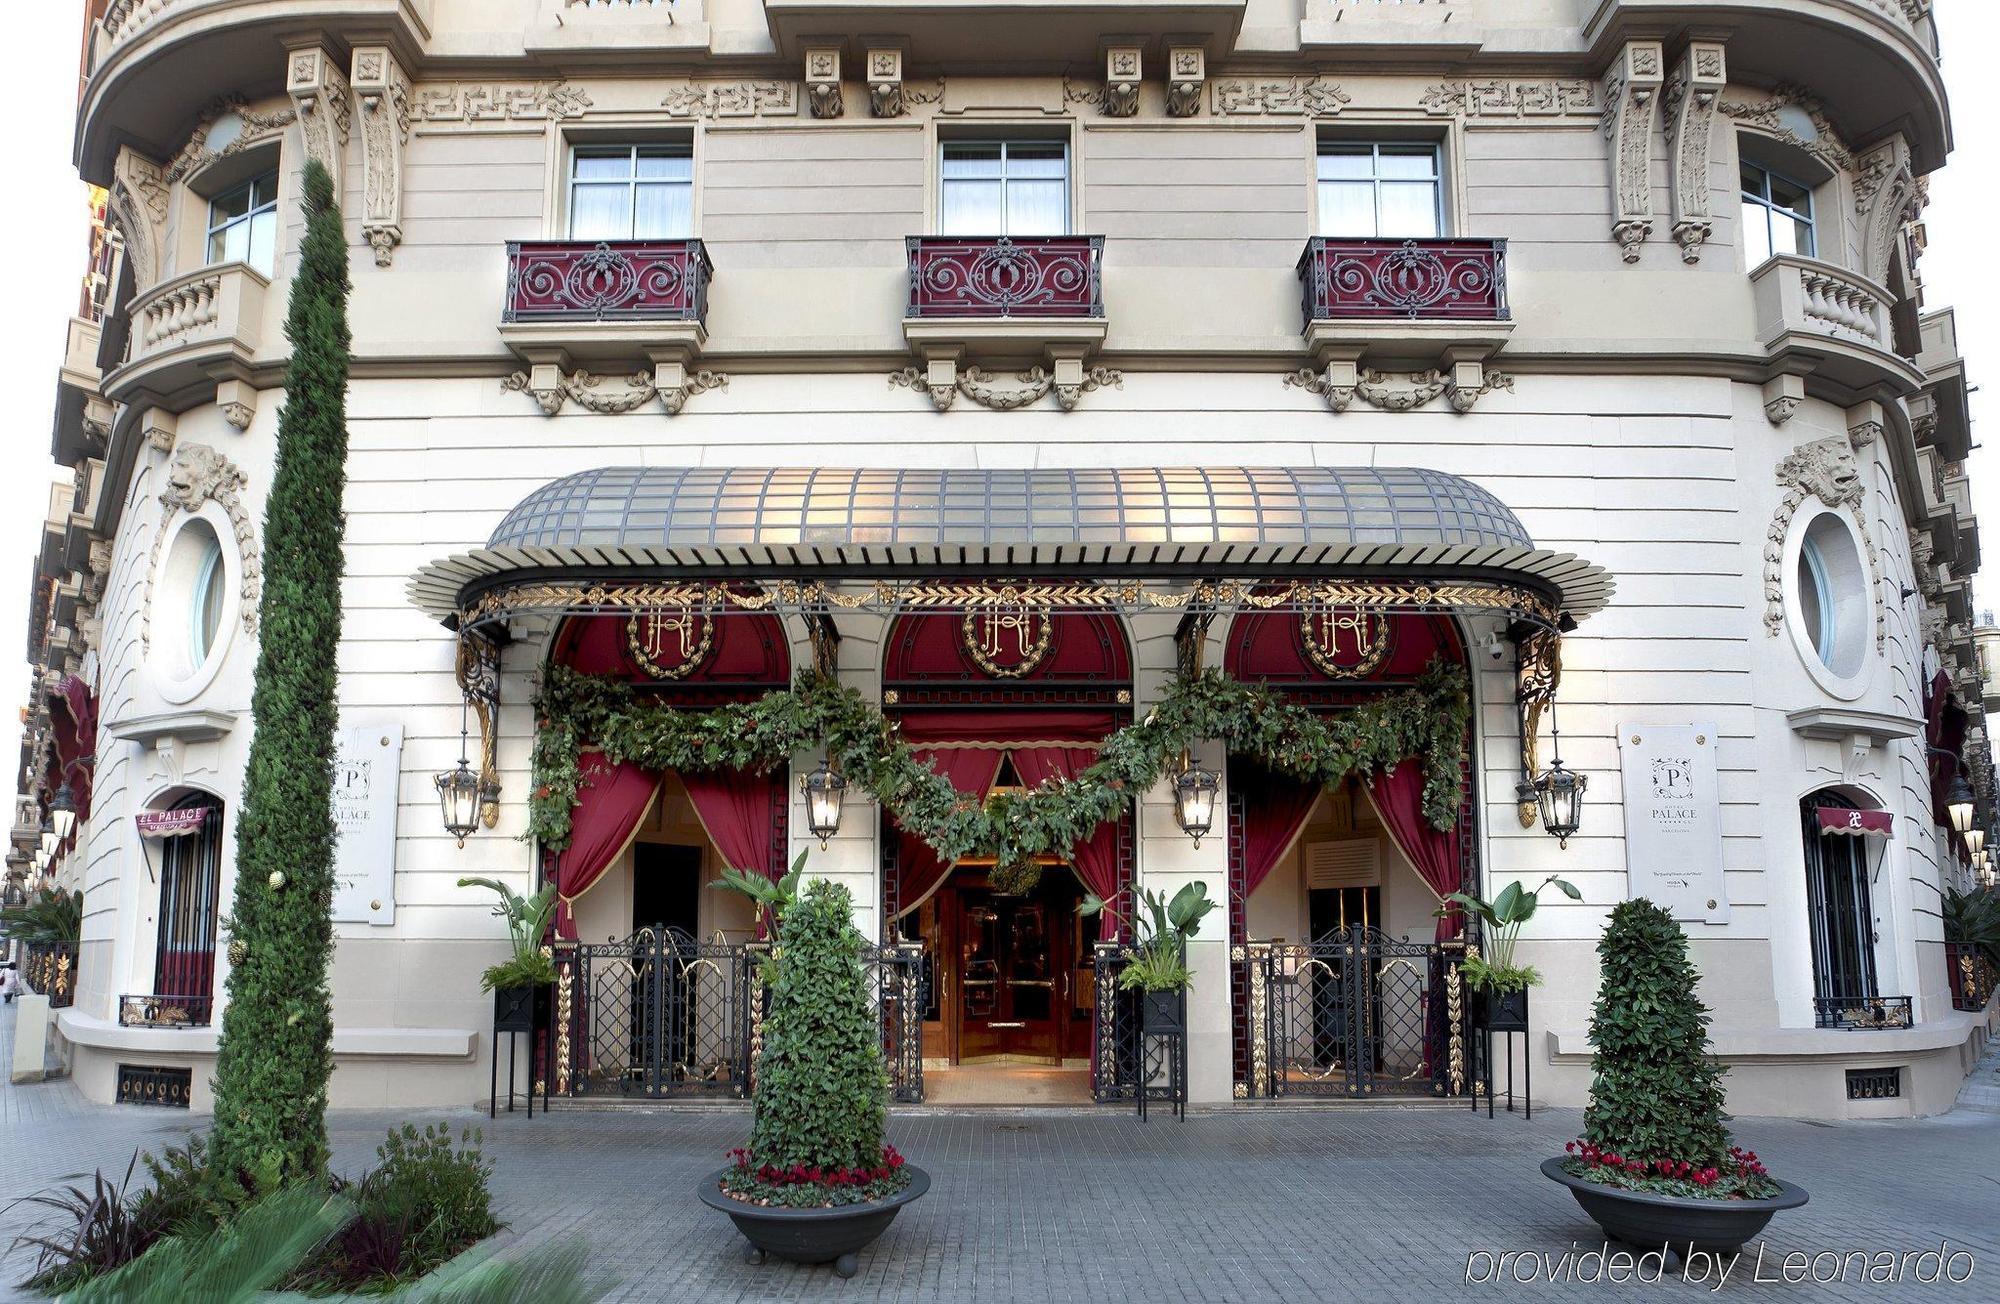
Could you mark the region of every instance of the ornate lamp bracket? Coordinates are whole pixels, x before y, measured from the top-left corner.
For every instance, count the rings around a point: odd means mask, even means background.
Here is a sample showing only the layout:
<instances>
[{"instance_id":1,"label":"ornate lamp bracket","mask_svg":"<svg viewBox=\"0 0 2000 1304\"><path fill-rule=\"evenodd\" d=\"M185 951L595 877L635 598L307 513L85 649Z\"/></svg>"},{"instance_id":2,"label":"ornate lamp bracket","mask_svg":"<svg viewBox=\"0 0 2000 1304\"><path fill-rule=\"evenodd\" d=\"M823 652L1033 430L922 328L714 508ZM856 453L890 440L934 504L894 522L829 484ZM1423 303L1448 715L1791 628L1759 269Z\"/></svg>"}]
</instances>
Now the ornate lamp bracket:
<instances>
[{"instance_id":1,"label":"ornate lamp bracket","mask_svg":"<svg viewBox=\"0 0 2000 1304\"><path fill-rule=\"evenodd\" d=\"M1202 672L1207 637L1216 613L1214 606L1194 601L1183 616L1175 633L1178 669L1182 675L1191 678Z\"/></svg>"},{"instance_id":2,"label":"ornate lamp bracket","mask_svg":"<svg viewBox=\"0 0 2000 1304\"><path fill-rule=\"evenodd\" d=\"M1539 772L1538 737L1540 722L1556 695L1561 679L1561 635L1556 629L1515 627L1511 632L1517 649L1517 714L1520 728L1522 780L1517 790L1517 817L1523 829L1532 829L1540 816L1532 783Z\"/></svg>"},{"instance_id":3,"label":"ornate lamp bracket","mask_svg":"<svg viewBox=\"0 0 2000 1304\"><path fill-rule=\"evenodd\" d=\"M492 829L498 822L500 787L497 770L497 736L501 675L501 643L486 631L461 629L459 633L455 672L461 693L479 725L480 745L478 764L480 788L480 816L485 827Z\"/></svg>"},{"instance_id":4,"label":"ornate lamp bracket","mask_svg":"<svg viewBox=\"0 0 2000 1304\"><path fill-rule=\"evenodd\" d=\"M840 634L829 612L822 608L806 612L805 617L816 671L825 678L832 679L837 676L837 660Z\"/></svg>"}]
</instances>

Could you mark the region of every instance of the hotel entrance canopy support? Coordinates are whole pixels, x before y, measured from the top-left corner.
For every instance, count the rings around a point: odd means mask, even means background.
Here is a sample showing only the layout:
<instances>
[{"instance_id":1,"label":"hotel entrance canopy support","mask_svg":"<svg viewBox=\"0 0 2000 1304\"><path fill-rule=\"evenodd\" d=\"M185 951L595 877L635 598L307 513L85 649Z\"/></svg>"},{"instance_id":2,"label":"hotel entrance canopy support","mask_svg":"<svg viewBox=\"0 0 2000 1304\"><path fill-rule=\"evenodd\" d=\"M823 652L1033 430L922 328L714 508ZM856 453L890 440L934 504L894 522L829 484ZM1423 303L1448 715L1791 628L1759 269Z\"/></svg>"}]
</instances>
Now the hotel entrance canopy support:
<instances>
[{"instance_id":1,"label":"hotel entrance canopy support","mask_svg":"<svg viewBox=\"0 0 2000 1304\"><path fill-rule=\"evenodd\" d=\"M824 614L840 611L970 610L997 605L1122 612L1302 609L1328 602L1377 609L1491 615L1549 631L1603 609L1615 587L1606 570L1572 554L1538 548L1516 516L1490 492L1459 477L1424 468L803 469L612 467L565 476L531 493L505 517L484 548L433 562L411 578L409 599L448 627L483 634L517 615L583 615L700 606Z\"/></svg>"}]
</instances>

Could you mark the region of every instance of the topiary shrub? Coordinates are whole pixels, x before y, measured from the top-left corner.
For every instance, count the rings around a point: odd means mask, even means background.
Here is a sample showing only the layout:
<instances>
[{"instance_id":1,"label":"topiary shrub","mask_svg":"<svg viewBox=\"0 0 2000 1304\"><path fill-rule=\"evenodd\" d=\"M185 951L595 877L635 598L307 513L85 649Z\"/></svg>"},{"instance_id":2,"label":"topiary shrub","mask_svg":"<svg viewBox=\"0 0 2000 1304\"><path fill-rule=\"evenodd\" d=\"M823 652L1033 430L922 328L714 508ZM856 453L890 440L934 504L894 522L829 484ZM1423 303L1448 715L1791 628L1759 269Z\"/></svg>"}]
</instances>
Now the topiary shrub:
<instances>
[{"instance_id":1,"label":"topiary shrub","mask_svg":"<svg viewBox=\"0 0 2000 1304\"><path fill-rule=\"evenodd\" d=\"M1647 900L1635 899L1616 906L1599 943L1601 981L1591 1023L1594 1080L1582 1139L1569 1143L1568 1171L1608 1184L1689 1196L1764 1196L1778 1190L1754 1154L1733 1146L1722 1118L1724 1067L1709 1055L1708 1010L1695 995L1698 972L1688 956L1686 935L1667 910Z\"/></svg>"},{"instance_id":2,"label":"topiary shrub","mask_svg":"<svg viewBox=\"0 0 2000 1304\"><path fill-rule=\"evenodd\" d=\"M754 1121L750 1148L730 1152L735 1164L723 1182L726 1191L749 1202L797 1207L828 1206L884 1198L908 1185L901 1156L885 1144L888 1080L881 1049L879 1027L859 958L866 943L852 922L852 898L846 887L819 879L782 913L753 1097Z\"/></svg>"}]
</instances>

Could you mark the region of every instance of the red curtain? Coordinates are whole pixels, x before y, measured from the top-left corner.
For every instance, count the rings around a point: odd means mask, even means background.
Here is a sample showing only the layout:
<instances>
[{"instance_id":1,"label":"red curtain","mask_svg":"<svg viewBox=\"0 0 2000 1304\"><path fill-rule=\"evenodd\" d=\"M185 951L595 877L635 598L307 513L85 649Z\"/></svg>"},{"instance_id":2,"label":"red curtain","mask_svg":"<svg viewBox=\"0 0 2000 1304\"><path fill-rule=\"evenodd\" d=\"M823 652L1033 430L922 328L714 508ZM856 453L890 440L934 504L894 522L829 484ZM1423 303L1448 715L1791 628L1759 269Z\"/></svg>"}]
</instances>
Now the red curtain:
<instances>
[{"instance_id":1,"label":"red curtain","mask_svg":"<svg viewBox=\"0 0 2000 1304\"><path fill-rule=\"evenodd\" d=\"M1232 759L1229 775L1231 792L1239 798L1243 814L1243 895L1247 899L1295 844L1323 790L1320 785L1293 780L1248 763Z\"/></svg>"},{"instance_id":2,"label":"red curtain","mask_svg":"<svg viewBox=\"0 0 2000 1304\"><path fill-rule=\"evenodd\" d=\"M1119 890L1118 821L1112 820L1102 822L1087 840L1076 845L1071 852L1074 870L1090 890L1119 909L1129 911L1132 903L1115 901ZM1013 747L1008 751L1024 784L1031 789L1052 778L1073 779L1098 758L1093 748L1051 746ZM1101 935L1107 940L1116 940L1120 934L1116 915L1104 915Z\"/></svg>"},{"instance_id":3,"label":"red curtain","mask_svg":"<svg viewBox=\"0 0 2000 1304\"><path fill-rule=\"evenodd\" d=\"M1424 769L1419 759L1406 759L1373 780L1368 789L1375 810L1400 851L1439 898L1461 888L1461 839L1457 822L1447 833L1435 830L1423 813ZM1462 913L1455 911L1438 920L1435 935L1440 942L1456 936L1463 930Z\"/></svg>"},{"instance_id":4,"label":"red curtain","mask_svg":"<svg viewBox=\"0 0 2000 1304\"><path fill-rule=\"evenodd\" d=\"M777 854L774 810L773 777L735 770L684 773L680 776L700 822L727 867L771 877Z\"/></svg>"},{"instance_id":5,"label":"red curtain","mask_svg":"<svg viewBox=\"0 0 2000 1304\"><path fill-rule=\"evenodd\" d=\"M916 748L917 761L928 764L958 791L977 800L983 800L995 781L1003 754L999 749L979 747L945 748ZM923 839L899 828L898 899L905 913L927 899L951 869Z\"/></svg>"},{"instance_id":6,"label":"red curtain","mask_svg":"<svg viewBox=\"0 0 2000 1304\"><path fill-rule=\"evenodd\" d=\"M573 940L577 935L571 909L572 902L595 883L629 846L659 788L656 775L632 763L611 764L601 752L585 751L578 762L583 779L572 815L572 838L570 846L558 856L556 869L560 900L556 924L559 936Z\"/></svg>"}]
</instances>

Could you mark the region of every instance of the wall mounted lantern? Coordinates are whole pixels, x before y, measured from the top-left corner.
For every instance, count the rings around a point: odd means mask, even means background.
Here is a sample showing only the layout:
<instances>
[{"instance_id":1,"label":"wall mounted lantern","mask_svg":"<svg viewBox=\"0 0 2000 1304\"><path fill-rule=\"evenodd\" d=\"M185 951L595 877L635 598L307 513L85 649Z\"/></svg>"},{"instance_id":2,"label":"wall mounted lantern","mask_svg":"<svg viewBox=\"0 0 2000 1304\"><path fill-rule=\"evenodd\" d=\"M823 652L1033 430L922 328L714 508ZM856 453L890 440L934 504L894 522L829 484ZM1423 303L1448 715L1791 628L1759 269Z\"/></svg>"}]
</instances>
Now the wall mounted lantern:
<instances>
[{"instance_id":1,"label":"wall mounted lantern","mask_svg":"<svg viewBox=\"0 0 2000 1304\"><path fill-rule=\"evenodd\" d=\"M1219 776L1196 763L1184 752L1181 769L1174 780L1174 806L1176 819L1180 828L1191 837L1196 847L1213 830L1216 800L1220 785Z\"/></svg>"},{"instance_id":2,"label":"wall mounted lantern","mask_svg":"<svg viewBox=\"0 0 2000 1304\"><path fill-rule=\"evenodd\" d=\"M69 782L65 780L56 793L51 804L51 822L58 841L67 841L76 829L77 813L74 792Z\"/></svg>"},{"instance_id":3,"label":"wall mounted lantern","mask_svg":"<svg viewBox=\"0 0 2000 1304\"><path fill-rule=\"evenodd\" d=\"M1947 813L1953 829L1962 836L1971 833L1976 810L1974 795L1961 771L1955 776L1947 797Z\"/></svg>"},{"instance_id":4,"label":"wall mounted lantern","mask_svg":"<svg viewBox=\"0 0 2000 1304\"><path fill-rule=\"evenodd\" d=\"M1568 771L1564 766L1560 755L1559 732L1552 702L1550 710L1552 760L1549 769L1535 779L1533 785L1541 822L1548 833L1558 839L1560 849L1566 850L1568 838L1579 832L1588 776Z\"/></svg>"},{"instance_id":5,"label":"wall mounted lantern","mask_svg":"<svg viewBox=\"0 0 2000 1304\"><path fill-rule=\"evenodd\" d=\"M470 768L468 754L469 747L464 706L461 708L461 755L455 769L434 776L446 832L455 838L459 848L463 849L467 837L477 831L481 824L481 808L483 797L478 775Z\"/></svg>"},{"instance_id":6,"label":"wall mounted lantern","mask_svg":"<svg viewBox=\"0 0 2000 1304\"><path fill-rule=\"evenodd\" d=\"M848 781L830 766L830 758L801 779L801 789L806 801L808 830L821 841L822 850L827 847L831 838L839 833L842 821L844 792Z\"/></svg>"}]
</instances>

